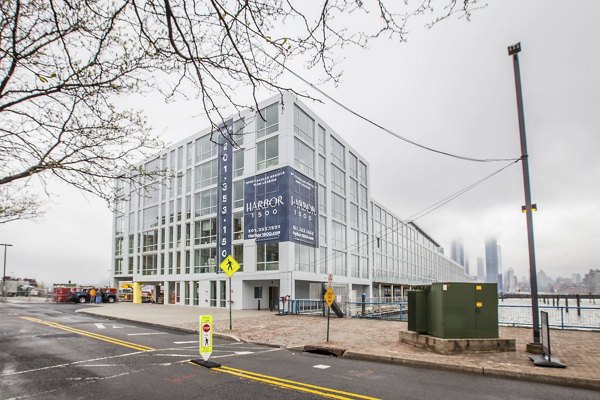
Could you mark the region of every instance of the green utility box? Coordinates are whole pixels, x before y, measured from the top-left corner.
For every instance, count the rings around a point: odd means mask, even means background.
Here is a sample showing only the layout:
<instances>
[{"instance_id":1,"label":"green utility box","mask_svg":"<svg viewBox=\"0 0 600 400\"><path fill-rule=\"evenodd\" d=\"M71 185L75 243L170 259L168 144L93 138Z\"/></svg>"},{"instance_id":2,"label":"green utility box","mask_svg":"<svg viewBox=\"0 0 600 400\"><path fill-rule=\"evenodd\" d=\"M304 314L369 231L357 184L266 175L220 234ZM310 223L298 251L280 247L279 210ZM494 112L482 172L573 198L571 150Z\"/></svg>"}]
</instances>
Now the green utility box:
<instances>
[{"instance_id":1,"label":"green utility box","mask_svg":"<svg viewBox=\"0 0 600 400\"><path fill-rule=\"evenodd\" d=\"M498 338L498 309L497 284L493 283L433 283L427 295L428 323L428 333L433 336L441 338Z\"/></svg>"},{"instance_id":2,"label":"green utility box","mask_svg":"<svg viewBox=\"0 0 600 400\"><path fill-rule=\"evenodd\" d=\"M427 322L427 290L413 290L408 292L408 330L420 333L427 333L428 329Z\"/></svg>"},{"instance_id":3,"label":"green utility box","mask_svg":"<svg viewBox=\"0 0 600 400\"><path fill-rule=\"evenodd\" d=\"M448 339L465 338L498 338L498 308L497 287L496 283L466 283L448 282L446 283L437 283L414 290L408 292L408 330L420 333L426 333L432 336Z\"/></svg>"}]
</instances>

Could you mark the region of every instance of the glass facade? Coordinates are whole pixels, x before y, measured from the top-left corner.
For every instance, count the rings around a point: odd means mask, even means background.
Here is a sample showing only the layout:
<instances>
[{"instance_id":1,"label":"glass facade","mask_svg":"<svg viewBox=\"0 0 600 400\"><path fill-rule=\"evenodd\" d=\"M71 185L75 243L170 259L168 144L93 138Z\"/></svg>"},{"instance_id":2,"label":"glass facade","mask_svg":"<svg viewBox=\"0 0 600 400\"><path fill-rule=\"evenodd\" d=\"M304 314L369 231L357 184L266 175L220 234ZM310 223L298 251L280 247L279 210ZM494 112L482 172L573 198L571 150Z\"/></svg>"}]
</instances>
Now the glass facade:
<instances>
[{"instance_id":1,"label":"glass facade","mask_svg":"<svg viewBox=\"0 0 600 400\"><path fill-rule=\"evenodd\" d=\"M266 302L273 284L281 295L294 290L293 280L308 282L322 282L325 274L333 274L340 285L347 284L349 293L353 285L360 285L361 291L379 284L414 284L446 280L465 280L464 270L438 252L438 245L416 226L402 221L369 197L370 187L368 163L324 123L307 108L294 100L292 107L284 107L275 97L257 112L247 112L233 122L232 184L232 254L241 266L237 276L243 286L246 279L250 282L263 282L261 294ZM222 306L224 275L217 274L217 186L219 182L216 138L205 132L173 146L142 166L147 170L167 169L167 175L161 179L146 179L136 184L118 183L116 189L129 195L127 201L117 205L113 223L113 273L116 280L158 282L168 290L172 287L178 294L166 293L165 302L175 303L187 300L188 304ZM244 240L244 179L288 164L318 183L318 247L314 248L290 242L266 243ZM237 289L241 293L261 286L253 283L251 289Z\"/></svg>"}]
</instances>

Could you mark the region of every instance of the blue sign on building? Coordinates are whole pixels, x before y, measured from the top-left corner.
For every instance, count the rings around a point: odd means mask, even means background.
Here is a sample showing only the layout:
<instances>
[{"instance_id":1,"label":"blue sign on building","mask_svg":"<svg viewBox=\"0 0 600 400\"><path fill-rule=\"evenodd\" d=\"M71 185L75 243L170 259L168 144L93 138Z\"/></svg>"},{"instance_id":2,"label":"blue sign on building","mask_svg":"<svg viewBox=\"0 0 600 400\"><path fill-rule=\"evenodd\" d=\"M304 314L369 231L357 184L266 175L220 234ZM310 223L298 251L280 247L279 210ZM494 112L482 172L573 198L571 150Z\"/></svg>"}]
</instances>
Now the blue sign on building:
<instances>
[{"instance_id":1,"label":"blue sign on building","mask_svg":"<svg viewBox=\"0 0 600 400\"><path fill-rule=\"evenodd\" d=\"M217 140L219 144L218 149L218 177L217 200L217 247L218 248L216 273L220 272L218 267L227 256L231 255L232 229L232 189L233 185L232 178L232 146L228 138L231 138L233 131L233 120L228 120L222 128Z\"/></svg>"},{"instance_id":2,"label":"blue sign on building","mask_svg":"<svg viewBox=\"0 0 600 400\"><path fill-rule=\"evenodd\" d=\"M254 239L258 242L279 242L290 241L318 248L318 213L317 184L312 180L289 166L274 170L245 179L244 212L245 239Z\"/></svg>"}]
</instances>

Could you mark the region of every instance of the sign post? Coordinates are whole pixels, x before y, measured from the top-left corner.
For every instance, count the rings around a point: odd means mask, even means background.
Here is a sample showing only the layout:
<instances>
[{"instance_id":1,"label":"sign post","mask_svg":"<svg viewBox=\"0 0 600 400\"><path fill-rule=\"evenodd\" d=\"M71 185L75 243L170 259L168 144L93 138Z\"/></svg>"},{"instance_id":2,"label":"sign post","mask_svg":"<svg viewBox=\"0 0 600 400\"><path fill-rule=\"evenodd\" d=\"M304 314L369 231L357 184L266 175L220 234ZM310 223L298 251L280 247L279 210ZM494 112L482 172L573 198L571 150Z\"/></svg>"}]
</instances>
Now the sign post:
<instances>
[{"instance_id":1,"label":"sign post","mask_svg":"<svg viewBox=\"0 0 600 400\"><path fill-rule=\"evenodd\" d=\"M332 287L330 285L324 295L324 299L327 305L328 305L327 326L327 343L329 340L329 335L330 317L331 307L335 298L335 294Z\"/></svg>"},{"instance_id":2,"label":"sign post","mask_svg":"<svg viewBox=\"0 0 600 400\"><path fill-rule=\"evenodd\" d=\"M557 358L552 359L551 353L549 324L548 317L548 313L544 311L540 312L541 320L541 339L543 352L543 356L530 356L531 361L533 361L535 366L548 367L560 368L564 368L567 366L565 364L561 363L559 359Z\"/></svg>"},{"instance_id":3,"label":"sign post","mask_svg":"<svg viewBox=\"0 0 600 400\"><path fill-rule=\"evenodd\" d=\"M199 351L202 359L193 359L189 361L193 363L208 368L217 368L221 366L220 364L209 361L208 360L213 350L213 320L212 315L199 315Z\"/></svg>"},{"instance_id":4,"label":"sign post","mask_svg":"<svg viewBox=\"0 0 600 400\"><path fill-rule=\"evenodd\" d=\"M230 255L229 255L220 263L219 268L228 275L229 279L229 308L230 324L229 329L232 330L232 298L231 290L232 292L231 279L232 275L240 269L239 263Z\"/></svg>"}]
</instances>

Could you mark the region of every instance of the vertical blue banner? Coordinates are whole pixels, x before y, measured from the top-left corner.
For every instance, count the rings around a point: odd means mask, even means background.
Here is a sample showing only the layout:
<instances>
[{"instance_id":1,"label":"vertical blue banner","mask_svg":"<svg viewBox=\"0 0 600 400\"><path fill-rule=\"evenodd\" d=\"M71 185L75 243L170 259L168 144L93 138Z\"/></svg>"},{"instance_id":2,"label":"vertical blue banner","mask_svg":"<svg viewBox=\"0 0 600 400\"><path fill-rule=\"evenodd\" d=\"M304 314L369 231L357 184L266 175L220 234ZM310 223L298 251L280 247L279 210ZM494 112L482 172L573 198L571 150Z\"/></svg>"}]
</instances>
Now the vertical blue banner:
<instances>
[{"instance_id":1,"label":"vertical blue banner","mask_svg":"<svg viewBox=\"0 0 600 400\"><path fill-rule=\"evenodd\" d=\"M217 258L216 273L220 272L219 266L224 259L233 252L231 244L232 240L232 190L233 186L232 177L232 163L233 159L232 154L233 149L230 141L233 130L233 119L225 121L225 126L220 128L221 131L218 137L218 178L217 201Z\"/></svg>"}]
</instances>

